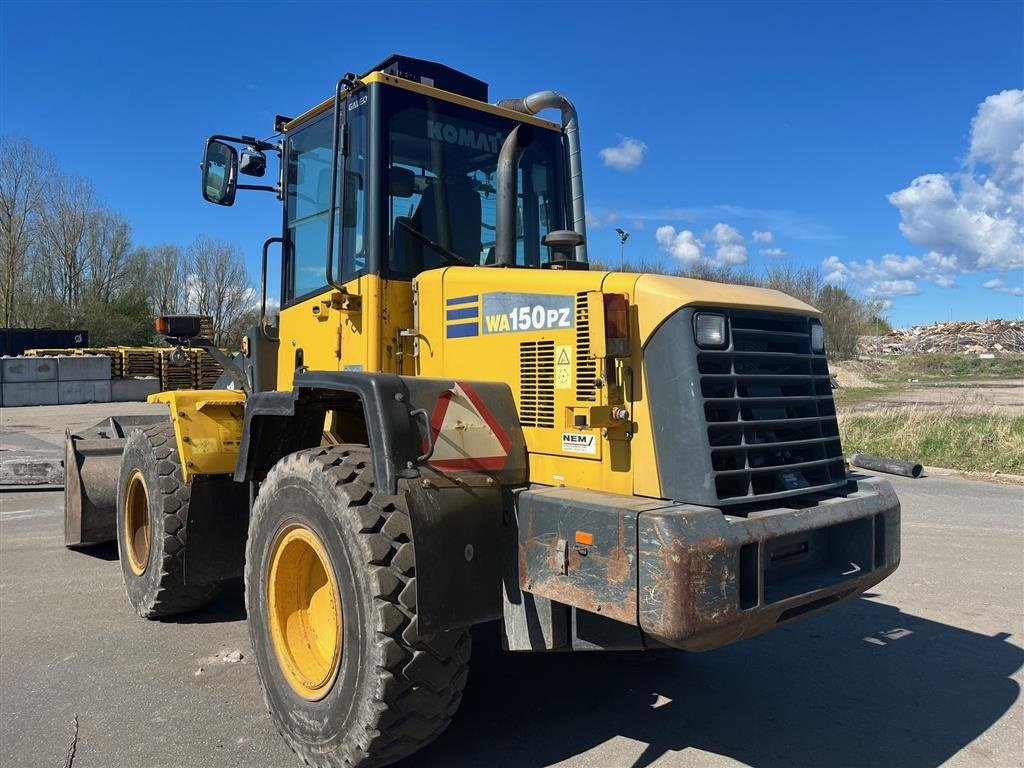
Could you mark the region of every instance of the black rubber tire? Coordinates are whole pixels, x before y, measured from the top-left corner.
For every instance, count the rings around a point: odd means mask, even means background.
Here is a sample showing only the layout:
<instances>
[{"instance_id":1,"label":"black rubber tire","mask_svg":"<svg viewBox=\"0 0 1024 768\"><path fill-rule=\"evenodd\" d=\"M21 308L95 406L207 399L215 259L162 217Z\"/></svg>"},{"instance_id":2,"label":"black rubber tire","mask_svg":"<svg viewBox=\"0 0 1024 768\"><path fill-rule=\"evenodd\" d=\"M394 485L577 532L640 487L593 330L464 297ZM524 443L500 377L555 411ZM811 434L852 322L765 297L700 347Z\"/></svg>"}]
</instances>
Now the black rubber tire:
<instances>
[{"instance_id":1,"label":"black rubber tire","mask_svg":"<svg viewBox=\"0 0 1024 768\"><path fill-rule=\"evenodd\" d=\"M220 584L184 586L184 559L187 543L186 523L192 487L183 480L173 425L169 421L132 433L127 440L121 463L117 497L117 536L119 557L127 596L133 608L141 617L155 619L195 610L211 602L220 592ZM150 524L150 541L148 562L144 572L138 576L131 568L126 548L125 513L126 493L129 478L136 468L141 474L147 489Z\"/></svg>"},{"instance_id":2,"label":"black rubber tire","mask_svg":"<svg viewBox=\"0 0 1024 768\"><path fill-rule=\"evenodd\" d=\"M427 745L446 728L459 705L467 678L471 644L468 631L450 631L422 638L417 631L416 584L411 524L404 497L379 494L374 488L370 454L366 446L340 445L310 449L287 456L275 465L260 488L250 522L245 574L247 614L256 663L268 709L283 738L306 764L323 768L387 766ZM343 647L338 674L326 696L312 703L296 694L282 673L270 639L267 617L267 580L272 546L280 530L297 522L316 532L331 561L341 598Z\"/></svg>"}]
</instances>

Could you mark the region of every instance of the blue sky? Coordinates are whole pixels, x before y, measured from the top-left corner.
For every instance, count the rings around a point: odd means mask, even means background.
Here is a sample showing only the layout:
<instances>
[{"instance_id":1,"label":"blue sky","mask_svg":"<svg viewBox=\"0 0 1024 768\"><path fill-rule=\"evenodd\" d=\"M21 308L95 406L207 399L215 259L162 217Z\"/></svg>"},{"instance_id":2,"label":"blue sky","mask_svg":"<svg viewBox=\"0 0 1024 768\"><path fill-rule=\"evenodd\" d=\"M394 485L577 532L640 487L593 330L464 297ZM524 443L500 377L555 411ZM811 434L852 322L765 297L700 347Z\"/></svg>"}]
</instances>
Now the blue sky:
<instances>
[{"instance_id":1,"label":"blue sky","mask_svg":"<svg viewBox=\"0 0 1024 768\"><path fill-rule=\"evenodd\" d=\"M209 133L271 134L274 113L294 114L327 97L340 73L364 70L394 51L444 62L490 82L492 100L552 88L568 95L580 110L592 258L618 259L617 225L633 233L625 249L632 260L743 262L756 270L780 255L821 267L831 280L891 304L888 314L895 323L1024 315L1024 241L1024 149L1024 2L751 4L533 3L402 4L21 3L0 3L0 132L20 132L56 155L64 169L91 178L103 198L131 222L136 243L188 242L200 232L232 240L243 249L255 280L262 239L280 232L280 208L271 194L245 193L231 210L209 205L200 198L198 160Z\"/></svg>"}]
</instances>

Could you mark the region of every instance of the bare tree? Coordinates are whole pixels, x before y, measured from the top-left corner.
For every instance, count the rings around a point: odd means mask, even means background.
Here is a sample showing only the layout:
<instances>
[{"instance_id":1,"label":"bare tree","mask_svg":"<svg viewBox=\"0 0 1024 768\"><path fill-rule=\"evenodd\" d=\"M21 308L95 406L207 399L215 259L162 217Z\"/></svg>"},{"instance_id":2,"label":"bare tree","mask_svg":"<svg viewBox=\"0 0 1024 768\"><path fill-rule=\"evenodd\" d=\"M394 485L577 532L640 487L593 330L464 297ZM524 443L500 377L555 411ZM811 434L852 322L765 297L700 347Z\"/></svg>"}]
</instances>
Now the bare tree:
<instances>
[{"instance_id":1,"label":"bare tree","mask_svg":"<svg viewBox=\"0 0 1024 768\"><path fill-rule=\"evenodd\" d=\"M140 247L135 254L141 268L145 270L147 288L151 307L156 315L176 314L187 310L186 286L189 274L189 265L185 254L179 246L172 244L163 244L149 247Z\"/></svg>"},{"instance_id":2,"label":"bare tree","mask_svg":"<svg viewBox=\"0 0 1024 768\"><path fill-rule=\"evenodd\" d=\"M80 311L83 281L87 273L88 263L86 254L90 223L95 212L95 192L90 182L80 177L59 177L49 186L47 202L40 218L39 247L49 274L52 295L67 312L67 321L74 323L81 322Z\"/></svg>"},{"instance_id":3,"label":"bare tree","mask_svg":"<svg viewBox=\"0 0 1024 768\"><path fill-rule=\"evenodd\" d=\"M39 216L42 209L44 182L53 170L53 158L24 137L11 134L0 137L0 313L3 325L9 327L18 324L32 300L30 259L34 245Z\"/></svg>"},{"instance_id":4,"label":"bare tree","mask_svg":"<svg viewBox=\"0 0 1024 768\"><path fill-rule=\"evenodd\" d=\"M228 242L200 235L187 249L191 270L188 280L188 301L190 310L213 317L214 342L220 346L238 341L231 335L237 332L240 321L252 308L255 302L255 292L250 284L242 256L237 246Z\"/></svg>"},{"instance_id":5,"label":"bare tree","mask_svg":"<svg viewBox=\"0 0 1024 768\"><path fill-rule=\"evenodd\" d=\"M129 271L131 248L131 236L129 224L118 214L104 207L100 207L90 213L88 220L83 247L88 271L87 289L90 299L108 302L114 301L119 291L127 287L125 283Z\"/></svg>"}]
</instances>

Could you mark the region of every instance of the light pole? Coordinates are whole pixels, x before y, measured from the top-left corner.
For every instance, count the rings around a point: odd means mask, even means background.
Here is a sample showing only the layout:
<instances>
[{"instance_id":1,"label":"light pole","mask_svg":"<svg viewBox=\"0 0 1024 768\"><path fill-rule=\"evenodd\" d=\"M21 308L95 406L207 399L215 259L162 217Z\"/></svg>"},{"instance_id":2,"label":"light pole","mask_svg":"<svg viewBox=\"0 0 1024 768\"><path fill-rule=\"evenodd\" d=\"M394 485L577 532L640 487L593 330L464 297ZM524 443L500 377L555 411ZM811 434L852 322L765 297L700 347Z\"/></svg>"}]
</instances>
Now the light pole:
<instances>
[{"instance_id":1,"label":"light pole","mask_svg":"<svg viewBox=\"0 0 1024 768\"><path fill-rule=\"evenodd\" d=\"M621 228L616 228L616 232L620 239L620 271L624 270L624 246L630 235L630 233Z\"/></svg>"}]
</instances>

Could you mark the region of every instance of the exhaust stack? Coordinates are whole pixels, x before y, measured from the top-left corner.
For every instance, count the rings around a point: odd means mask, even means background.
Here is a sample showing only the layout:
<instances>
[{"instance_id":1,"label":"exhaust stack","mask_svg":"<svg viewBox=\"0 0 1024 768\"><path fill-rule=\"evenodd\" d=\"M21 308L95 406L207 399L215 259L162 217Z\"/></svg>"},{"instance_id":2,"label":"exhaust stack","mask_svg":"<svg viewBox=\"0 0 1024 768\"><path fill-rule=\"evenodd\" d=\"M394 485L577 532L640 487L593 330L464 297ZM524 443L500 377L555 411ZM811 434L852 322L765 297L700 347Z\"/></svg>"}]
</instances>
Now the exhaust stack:
<instances>
[{"instance_id":1,"label":"exhaust stack","mask_svg":"<svg viewBox=\"0 0 1024 768\"><path fill-rule=\"evenodd\" d=\"M555 108L561 110L563 130L567 141L573 230L583 236L583 242L576 247L576 260L586 262L587 258L585 211L578 118L575 107L569 99L553 90L535 92L521 99L506 99L498 102L497 106L533 116L544 109Z\"/></svg>"}]
</instances>

